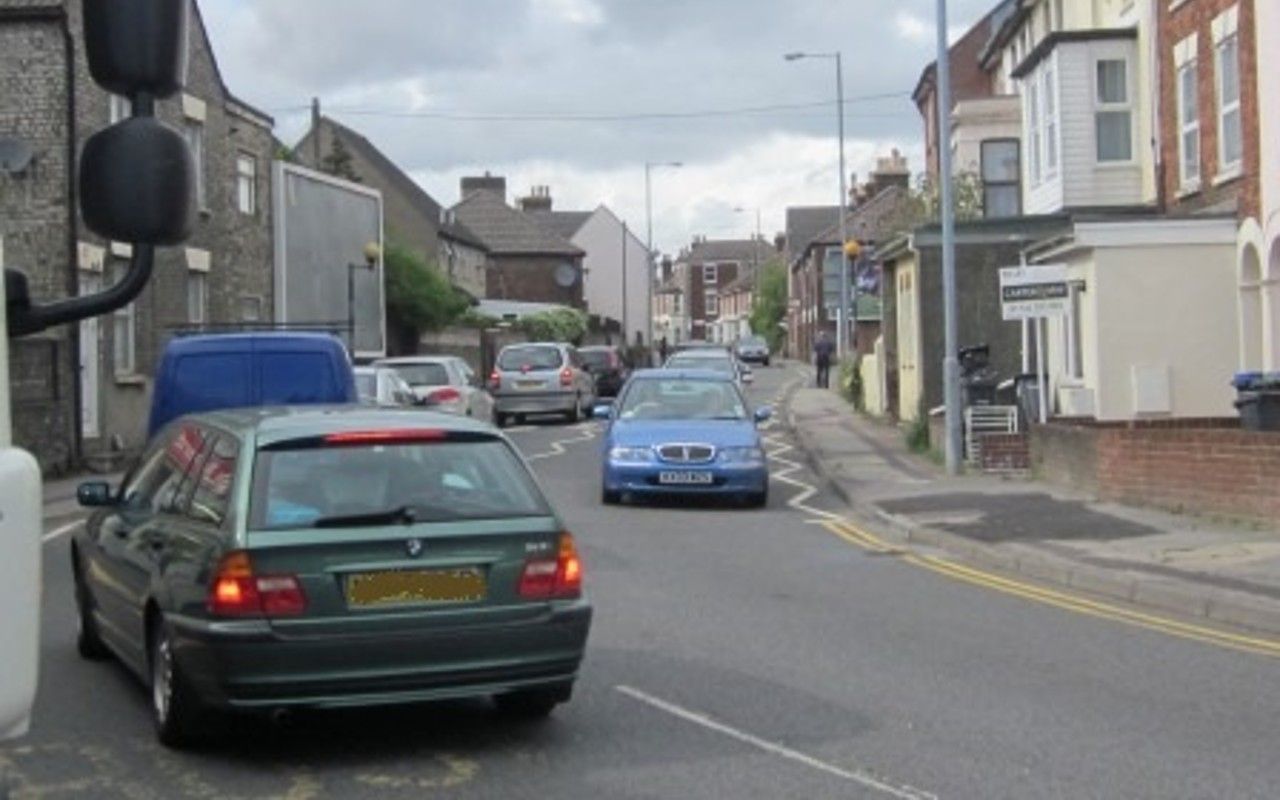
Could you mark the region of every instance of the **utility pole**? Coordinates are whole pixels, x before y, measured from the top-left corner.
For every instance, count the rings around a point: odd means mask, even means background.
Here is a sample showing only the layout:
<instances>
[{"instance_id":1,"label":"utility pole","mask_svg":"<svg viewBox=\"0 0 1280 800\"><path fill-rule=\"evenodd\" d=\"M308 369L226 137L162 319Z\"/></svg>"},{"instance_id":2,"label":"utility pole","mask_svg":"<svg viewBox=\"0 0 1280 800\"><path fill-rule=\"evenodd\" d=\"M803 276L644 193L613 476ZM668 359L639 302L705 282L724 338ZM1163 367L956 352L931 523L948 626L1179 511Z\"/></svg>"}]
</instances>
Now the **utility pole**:
<instances>
[{"instance_id":1,"label":"utility pole","mask_svg":"<svg viewBox=\"0 0 1280 800\"><path fill-rule=\"evenodd\" d=\"M629 234L627 224L624 220L622 227L621 254L621 266L622 286L621 290L622 312L621 318L622 324L622 335L624 347L629 348L631 343L630 338L628 307L628 268L627 247ZM649 280L652 282L652 275ZM653 313L650 313L650 320Z\"/></svg>"},{"instance_id":2,"label":"utility pole","mask_svg":"<svg viewBox=\"0 0 1280 800\"><path fill-rule=\"evenodd\" d=\"M311 111L312 144L313 160L313 166L316 170L321 169L322 150L321 139L321 109L319 97L313 97L312 102Z\"/></svg>"},{"instance_id":3,"label":"utility pole","mask_svg":"<svg viewBox=\"0 0 1280 800\"><path fill-rule=\"evenodd\" d=\"M652 185L651 172L656 167L680 168L684 163L677 161L656 163L652 162L645 162L645 187L646 221L647 234L646 239L646 264L648 284L648 307L646 328L648 336L647 343L652 350L653 344L653 332L652 325L654 311L653 304L653 285L656 278L655 273L653 238L652 203Z\"/></svg>"},{"instance_id":4,"label":"utility pole","mask_svg":"<svg viewBox=\"0 0 1280 800\"><path fill-rule=\"evenodd\" d=\"M939 136L941 195L942 261L945 354L943 368L946 433L945 451L947 472L951 475L959 474L962 448L962 428L959 379L957 303L951 138L951 92L946 0L937 0L936 28L937 50L937 88L936 95Z\"/></svg>"}]
</instances>

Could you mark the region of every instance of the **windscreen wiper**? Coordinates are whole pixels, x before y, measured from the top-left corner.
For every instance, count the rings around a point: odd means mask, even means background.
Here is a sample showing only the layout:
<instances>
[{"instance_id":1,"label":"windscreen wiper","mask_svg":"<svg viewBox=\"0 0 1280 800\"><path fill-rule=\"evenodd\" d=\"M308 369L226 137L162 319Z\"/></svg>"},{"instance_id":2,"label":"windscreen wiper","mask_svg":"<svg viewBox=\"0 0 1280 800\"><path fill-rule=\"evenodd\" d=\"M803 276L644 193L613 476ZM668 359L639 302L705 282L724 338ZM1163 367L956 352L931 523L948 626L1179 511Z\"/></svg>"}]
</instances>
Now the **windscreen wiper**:
<instances>
[{"instance_id":1,"label":"windscreen wiper","mask_svg":"<svg viewBox=\"0 0 1280 800\"><path fill-rule=\"evenodd\" d=\"M419 521L422 515L420 506L405 505L390 510L338 516L323 517L314 521L311 527L318 528L333 528L384 525L397 523L405 525L411 525Z\"/></svg>"}]
</instances>

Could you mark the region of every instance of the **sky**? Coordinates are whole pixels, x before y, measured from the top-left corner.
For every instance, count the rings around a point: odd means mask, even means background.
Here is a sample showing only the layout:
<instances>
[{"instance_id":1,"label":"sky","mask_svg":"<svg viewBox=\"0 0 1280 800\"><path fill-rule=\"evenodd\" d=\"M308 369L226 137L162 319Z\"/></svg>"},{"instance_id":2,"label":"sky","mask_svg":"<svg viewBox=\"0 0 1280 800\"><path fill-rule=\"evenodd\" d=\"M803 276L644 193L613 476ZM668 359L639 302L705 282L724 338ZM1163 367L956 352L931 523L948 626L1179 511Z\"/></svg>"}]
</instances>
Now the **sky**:
<instances>
[{"instance_id":1,"label":"sky","mask_svg":"<svg viewBox=\"0 0 1280 800\"><path fill-rule=\"evenodd\" d=\"M934 0L335 0L203 0L200 5L225 79L233 93L276 117L278 138L291 145L306 131L311 97L319 97L325 113L362 132L445 206L458 202L458 178L487 171L507 178L509 200L547 184L557 209L585 211L606 203L638 231L646 230L644 163L681 162L682 167L653 170L654 246L673 253L697 234L719 239L752 235L758 208L766 238L783 229L787 205L835 204L839 195L835 66L831 59L783 60L787 52L843 53L847 170L865 178L877 157L899 148L915 172L923 168L922 123L909 95L934 52ZM953 39L994 5L997 0L949 0L948 32Z\"/></svg>"}]
</instances>

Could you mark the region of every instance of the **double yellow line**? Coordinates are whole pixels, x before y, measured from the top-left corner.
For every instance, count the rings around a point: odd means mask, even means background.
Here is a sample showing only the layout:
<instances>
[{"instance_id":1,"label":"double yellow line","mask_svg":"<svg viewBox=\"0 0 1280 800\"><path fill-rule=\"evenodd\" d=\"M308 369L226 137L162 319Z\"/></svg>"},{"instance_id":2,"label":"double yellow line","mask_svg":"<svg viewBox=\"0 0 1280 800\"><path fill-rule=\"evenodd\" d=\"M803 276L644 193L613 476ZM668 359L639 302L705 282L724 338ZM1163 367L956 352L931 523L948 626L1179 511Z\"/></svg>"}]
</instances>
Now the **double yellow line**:
<instances>
[{"instance_id":1,"label":"double yellow line","mask_svg":"<svg viewBox=\"0 0 1280 800\"><path fill-rule=\"evenodd\" d=\"M1178 637L1251 653L1280 658L1280 641L1245 635L1143 613L1123 607L1011 579L936 557L917 554L891 544L845 520L823 521L823 527L836 536L869 552L883 554L898 554L903 562L967 583L1085 615L1136 626Z\"/></svg>"}]
</instances>

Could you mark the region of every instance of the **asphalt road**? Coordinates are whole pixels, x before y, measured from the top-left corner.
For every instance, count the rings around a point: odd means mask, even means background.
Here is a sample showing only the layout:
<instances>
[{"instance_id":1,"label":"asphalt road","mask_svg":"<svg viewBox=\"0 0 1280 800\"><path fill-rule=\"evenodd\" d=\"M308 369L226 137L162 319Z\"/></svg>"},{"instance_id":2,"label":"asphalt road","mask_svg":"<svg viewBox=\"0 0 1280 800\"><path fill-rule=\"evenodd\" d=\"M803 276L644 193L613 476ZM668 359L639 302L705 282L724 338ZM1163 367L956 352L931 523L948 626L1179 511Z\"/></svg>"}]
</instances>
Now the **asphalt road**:
<instances>
[{"instance_id":1,"label":"asphalt road","mask_svg":"<svg viewBox=\"0 0 1280 800\"><path fill-rule=\"evenodd\" d=\"M598 439L591 423L574 428L552 424L513 431L585 551L587 585L597 609L590 650L574 700L543 724L513 724L496 717L485 702L301 716L285 727L254 720L238 723L223 744L194 753L168 752L153 742L142 689L119 667L77 658L65 535L46 544L42 679L33 733L0 749L17 797L28 798L539 798L790 798L1275 797L1280 790L1280 659L1237 651L1041 604L941 576L894 555L861 549L814 523L815 513L840 509L834 499L805 488L814 478L792 462L784 429L769 429L776 475L770 506L762 512L704 505L606 508L599 504ZM756 399L777 397L796 374L777 367L757 371Z\"/></svg>"}]
</instances>

